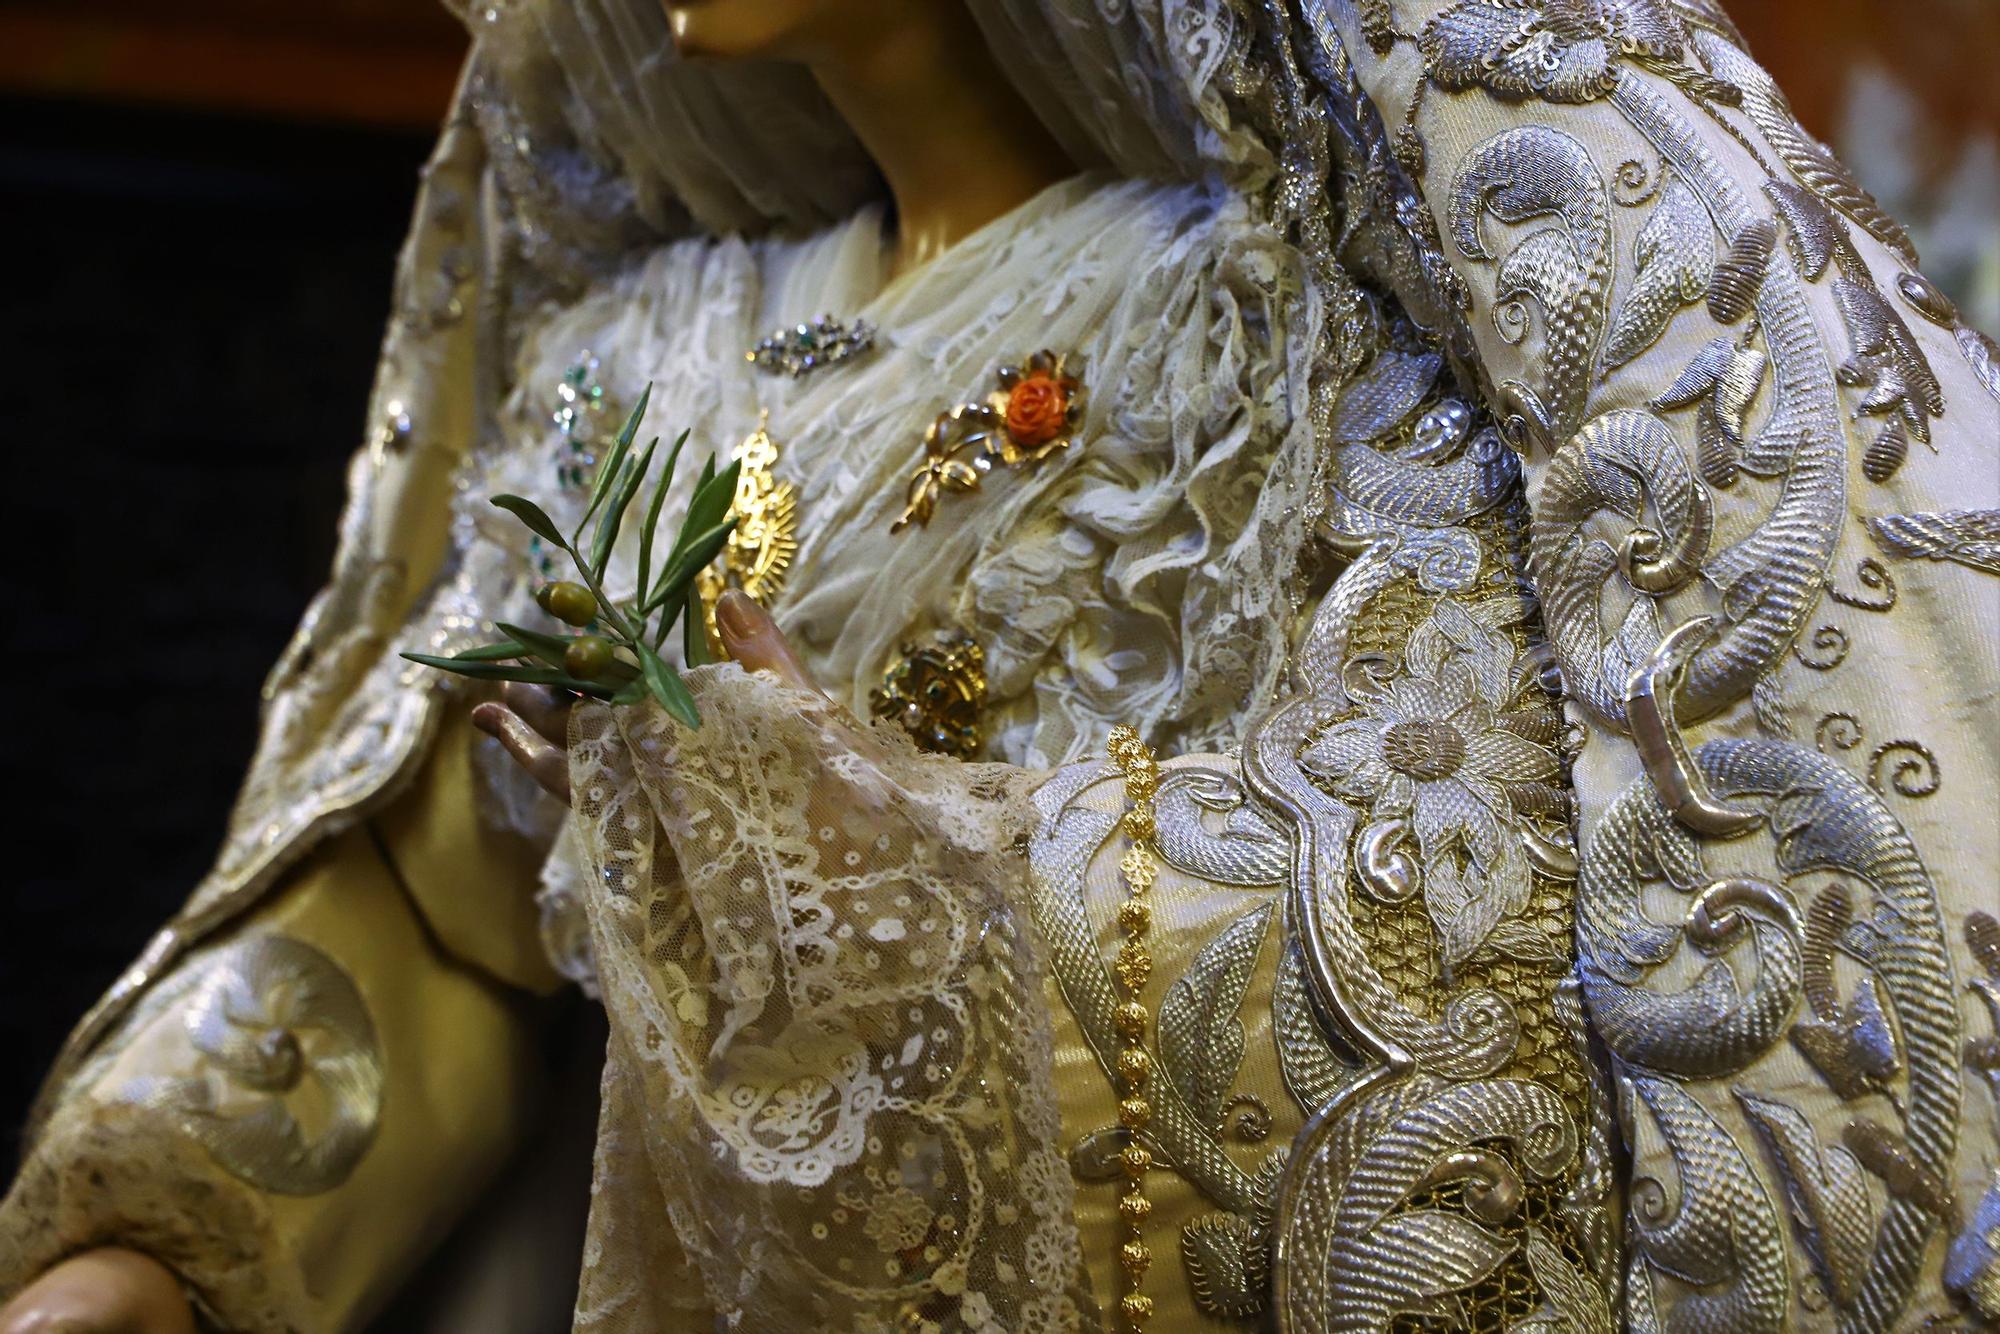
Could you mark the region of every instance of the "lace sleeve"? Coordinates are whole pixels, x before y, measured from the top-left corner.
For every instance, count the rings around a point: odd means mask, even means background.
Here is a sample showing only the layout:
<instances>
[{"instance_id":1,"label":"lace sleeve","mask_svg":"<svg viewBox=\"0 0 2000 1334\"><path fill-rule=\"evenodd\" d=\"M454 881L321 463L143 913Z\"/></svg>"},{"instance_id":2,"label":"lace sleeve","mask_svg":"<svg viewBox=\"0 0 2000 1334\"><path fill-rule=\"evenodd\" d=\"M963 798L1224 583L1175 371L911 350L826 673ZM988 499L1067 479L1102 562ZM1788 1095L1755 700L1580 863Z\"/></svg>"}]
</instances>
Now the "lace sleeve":
<instances>
[{"instance_id":1,"label":"lace sleeve","mask_svg":"<svg viewBox=\"0 0 2000 1334\"><path fill-rule=\"evenodd\" d=\"M724 666L691 673L703 726L688 732L657 711L580 710L572 729L573 792L592 874L587 903L611 1034L597 1187L580 1300L580 1329L634 1329L636 1304L678 1300L647 1266L656 1248L678 1239L716 1310L750 1328L894 1329L913 1317L982 1332L1074 1329L1088 1309L1052 1097L1041 957L1016 896L1025 880L1026 773L923 756L821 698Z\"/></svg>"},{"instance_id":2,"label":"lace sleeve","mask_svg":"<svg viewBox=\"0 0 2000 1334\"><path fill-rule=\"evenodd\" d=\"M1991 720L2000 689L2000 372L1994 347L1921 272L1907 234L1808 133L1711 0L1334 0L1313 5L1356 98L1357 212L1392 216L1412 250L1398 272L1481 373L1529 485L1532 572L1572 715L1590 735L1574 773L1583 844L1577 896L1579 974L1590 1015L1629 1094L1631 1320L1638 1326L1719 1320L1734 1329L1907 1327L1995 1306L1994 1011L2000 956L1991 885L2000 847L1990 796L2000 778ZM1975 1217L1959 1232L1953 1197Z\"/></svg>"}]
</instances>

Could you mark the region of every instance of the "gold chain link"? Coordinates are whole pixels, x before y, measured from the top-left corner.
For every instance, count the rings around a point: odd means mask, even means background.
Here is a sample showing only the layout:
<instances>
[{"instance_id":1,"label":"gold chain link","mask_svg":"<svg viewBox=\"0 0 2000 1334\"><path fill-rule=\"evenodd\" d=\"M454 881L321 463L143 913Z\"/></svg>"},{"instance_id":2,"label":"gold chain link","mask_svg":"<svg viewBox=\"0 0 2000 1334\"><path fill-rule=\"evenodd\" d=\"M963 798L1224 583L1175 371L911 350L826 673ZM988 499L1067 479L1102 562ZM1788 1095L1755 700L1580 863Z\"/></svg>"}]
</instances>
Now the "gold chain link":
<instances>
[{"instance_id":1,"label":"gold chain link","mask_svg":"<svg viewBox=\"0 0 2000 1334\"><path fill-rule=\"evenodd\" d=\"M1126 1281L1120 1307L1128 1331L1141 1331L1154 1312L1153 1300L1141 1290L1153 1255L1144 1240L1144 1227L1152 1207L1143 1185L1153 1157L1139 1138L1153 1115L1147 1093L1153 1065L1145 1039L1151 1016L1141 998L1154 963L1146 942L1151 923L1150 892L1156 878L1154 801L1160 777L1155 755L1132 728L1120 725L1110 732L1107 750L1124 777L1128 808L1122 823L1131 844L1120 864L1127 896L1120 906L1118 920L1124 937L1113 968L1125 995L1114 1017L1122 1040L1116 1068L1124 1089L1118 1115L1127 1139L1120 1158L1127 1181L1118 1206L1127 1231L1119 1257Z\"/></svg>"}]
</instances>

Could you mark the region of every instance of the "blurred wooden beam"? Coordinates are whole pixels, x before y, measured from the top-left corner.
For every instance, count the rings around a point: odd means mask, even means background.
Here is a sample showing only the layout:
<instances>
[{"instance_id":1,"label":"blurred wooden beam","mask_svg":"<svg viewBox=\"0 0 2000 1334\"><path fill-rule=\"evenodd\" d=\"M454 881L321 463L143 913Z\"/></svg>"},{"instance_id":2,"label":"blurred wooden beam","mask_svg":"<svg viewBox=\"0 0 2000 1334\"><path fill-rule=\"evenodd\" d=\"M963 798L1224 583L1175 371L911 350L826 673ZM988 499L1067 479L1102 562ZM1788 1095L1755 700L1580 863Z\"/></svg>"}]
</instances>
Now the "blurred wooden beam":
<instances>
[{"instance_id":1,"label":"blurred wooden beam","mask_svg":"<svg viewBox=\"0 0 2000 1334\"><path fill-rule=\"evenodd\" d=\"M1759 61L1773 74L1807 131L1826 139L1838 131L1856 67L1866 62L1880 67L1957 140L2000 133L2000 79L1994 78L1994 61L2000 53L2000 3L1995 0L1729 0L1727 8Z\"/></svg>"},{"instance_id":2,"label":"blurred wooden beam","mask_svg":"<svg viewBox=\"0 0 2000 1334\"><path fill-rule=\"evenodd\" d=\"M112 3L0 9L0 92L172 105L323 121L408 127L435 126L447 107L464 49L463 34L434 8L438 22L367 24L348 14L343 21L311 25L245 21L222 5L188 5L152 15Z\"/></svg>"}]
</instances>

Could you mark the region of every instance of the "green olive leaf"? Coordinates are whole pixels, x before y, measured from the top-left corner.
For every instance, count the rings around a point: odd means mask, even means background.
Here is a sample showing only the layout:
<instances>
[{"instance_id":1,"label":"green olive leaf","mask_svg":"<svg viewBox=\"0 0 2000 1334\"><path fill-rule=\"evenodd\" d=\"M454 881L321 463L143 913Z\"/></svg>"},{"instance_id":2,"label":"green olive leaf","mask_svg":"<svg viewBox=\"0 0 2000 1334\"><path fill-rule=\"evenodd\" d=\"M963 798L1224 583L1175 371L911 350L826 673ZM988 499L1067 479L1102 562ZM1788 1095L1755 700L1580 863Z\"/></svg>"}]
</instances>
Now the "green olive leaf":
<instances>
[{"instance_id":1,"label":"green olive leaf","mask_svg":"<svg viewBox=\"0 0 2000 1334\"><path fill-rule=\"evenodd\" d=\"M472 679L548 685L601 699L609 699L616 692L608 684L580 680L553 668L511 665L499 663L464 662L457 659L407 652L399 655L410 661Z\"/></svg>"},{"instance_id":2,"label":"green olive leaf","mask_svg":"<svg viewBox=\"0 0 2000 1334\"><path fill-rule=\"evenodd\" d=\"M694 575L711 563L727 542L739 520L731 516L675 551L664 569L653 591L642 608L642 613L650 613L685 592Z\"/></svg>"},{"instance_id":3,"label":"green olive leaf","mask_svg":"<svg viewBox=\"0 0 2000 1334\"><path fill-rule=\"evenodd\" d=\"M500 662L515 660L532 656L526 644L515 641L504 641L471 649L452 656L451 661L462 663Z\"/></svg>"},{"instance_id":4,"label":"green olive leaf","mask_svg":"<svg viewBox=\"0 0 2000 1334\"><path fill-rule=\"evenodd\" d=\"M585 512L578 522L577 533L578 537L606 498L614 482L620 475L649 402L652 385L650 381L618 435L612 449L607 452L599 467Z\"/></svg>"},{"instance_id":5,"label":"green olive leaf","mask_svg":"<svg viewBox=\"0 0 2000 1334\"><path fill-rule=\"evenodd\" d=\"M661 649L684 607L685 592L680 600L670 598L657 609L660 617L657 629L652 633L651 640L656 652ZM687 665L692 666L700 664L690 661Z\"/></svg>"},{"instance_id":6,"label":"green olive leaf","mask_svg":"<svg viewBox=\"0 0 2000 1334\"><path fill-rule=\"evenodd\" d=\"M676 544L677 551L685 547L695 536L706 533L722 522L733 503L741 461L736 459L719 472L714 472L712 458L708 474L692 498Z\"/></svg>"},{"instance_id":7,"label":"green olive leaf","mask_svg":"<svg viewBox=\"0 0 2000 1334\"><path fill-rule=\"evenodd\" d=\"M705 665L713 661L708 642L705 608L698 598L686 598L684 604L683 635L683 658L689 668Z\"/></svg>"},{"instance_id":8,"label":"green olive leaf","mask_svg":"<svg viewBox=\"0 0 2000 1334\"><path fill-rule=\"evenodd\" d=\"M512 637L524 647L526 656L533 656L559 668L573 638L539 632L505 622L495 621L495 628Z\"/></svg>"},{"instance_id":9,"label":"green olive leaf","mask_svg":"<svg viewBox=\"0 0 2000 1334\"><path fill-rule=\"evenodd\" d=\"M640 398L621 428L616 441L620 447L628 449L636 437L638 428L647 410L653 384L650 380L644 388Z\"/></svg>"},{"instance_id":10,"label":"green olive leaf","mask_svg":"<svg viewBox=\"0 0 2000 1334\"><path fill-rule=\"evenodd\" d=\"M638 650L647 686L653 697L674 717L689 727L699 727L699 716L692 696L678 672L648 646L640 645Z\"/></svg>"},{"instance_id":11,"label":"green olive leaf","mask_svg":"<svg viewBox=\"0 0 2000 1334\"><path fill-rule=\"evenodd\" d=\"M689 435L684 429L674 442L665 461L661 475L655 486L645 518L641 536L637 584L642 596L650 583L655 535L663 507L675 474L678 457ZM642 637L646 634L643 623L636 628ZM643 610L639 616L643 622Z\"/></svg>"},{"instance_id":12,"label":"green olive leaf","mask_svg":"<svg viewBox=\"0 0 2000 1334\"><path fill-rule=\"evenodd\" d=\"M648 465L653 446L649 445L645 454L638 460L628 459L599 519L587 568L592 577L602 583L607 560L622 526L625 514Z\"/></svg>"},{"instance_id":13,"label":"green olive leaf","mask_svg":"<svg viewBox=\"0 0 2000 1334\"><path fill-rule=\"evenodd\" d=\"M570 546L563 539L557 526L541 507L526 498L509 494L502 494L492 498L490 503L514 515L537 536L556 545L559 549L568 550Z\"/></svg>"}]
</instances>

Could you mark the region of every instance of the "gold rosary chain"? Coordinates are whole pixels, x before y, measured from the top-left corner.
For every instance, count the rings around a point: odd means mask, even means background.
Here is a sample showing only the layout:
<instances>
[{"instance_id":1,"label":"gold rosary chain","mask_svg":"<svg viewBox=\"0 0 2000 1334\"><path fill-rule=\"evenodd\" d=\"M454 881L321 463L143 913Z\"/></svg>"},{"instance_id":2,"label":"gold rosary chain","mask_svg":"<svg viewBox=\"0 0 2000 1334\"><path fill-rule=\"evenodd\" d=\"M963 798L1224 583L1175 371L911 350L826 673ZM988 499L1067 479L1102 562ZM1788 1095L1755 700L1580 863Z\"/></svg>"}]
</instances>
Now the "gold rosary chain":
<instances>
[{"instance_id":1,"label":"gold rosary chain","mask_svg":"<svg viewBox=\"0 0 2000 1334\"><path fill-rule=\"evenodd\" d=\"M1153 1157L1139 1139L1153 1116L1147 1093L1154 1066L1145 1041L1151 1014L1141 999L1154 964L1147 942L1151 924L1150 892L1157 876L1154 802L1160 774L1154 753L1133 729L1122 725L1111 730L1106 747L1124 777L1128 808L1121 823L1131 844L1120 863L1126 894L1117 917L1123 937L1113 969L1125 996L1114 1017L1122 1042L1116 1065L1123 1087L1118 1116L1127 1136L1120 1160L1127 1181L1118 1206L1127 1233L1118 1255L1126 1280L1119 1308L1129 1331L1141 1331L1154 1312L1153 1300L1141 1290L1153 1256L1143 1237L1152 1206L1144 1185Z\"/></svg>"}]
</instances>

